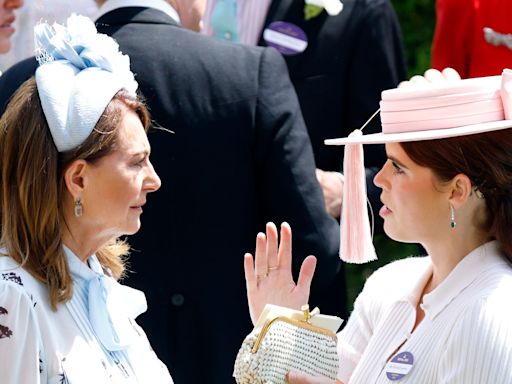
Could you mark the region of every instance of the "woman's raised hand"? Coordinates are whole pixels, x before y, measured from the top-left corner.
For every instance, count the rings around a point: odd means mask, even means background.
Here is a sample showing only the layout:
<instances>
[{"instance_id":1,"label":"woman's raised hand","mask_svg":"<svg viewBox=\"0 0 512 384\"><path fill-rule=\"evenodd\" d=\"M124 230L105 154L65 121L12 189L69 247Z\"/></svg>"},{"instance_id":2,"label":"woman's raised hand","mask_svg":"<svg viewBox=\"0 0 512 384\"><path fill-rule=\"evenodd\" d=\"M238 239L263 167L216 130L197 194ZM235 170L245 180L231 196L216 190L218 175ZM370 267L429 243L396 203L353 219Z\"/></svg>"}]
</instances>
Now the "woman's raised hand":
<instances>
[{"instance_id":1,"label":"woman's raised hand","mask_svg":"<svg viewBox=\"0 0 512 384\"><path fill-rule=\"evenodd\" d=\"M297 283L295 284L292 274L292 256L291 251L292 235L290 226L286 223L281 224L280 239L279 243L277 227L272 223L267 223L266 228L266 235L260 232L256 238L255 258L247 252L244 257L244 266L250 314L253 324L257 323L258 318L266 304L271 304L283 306L295 309L300 309L302 305L308 303L311 283L316 265L316 260L315 256L309 256L303 261Z\"/></svg>"}]
</instances>

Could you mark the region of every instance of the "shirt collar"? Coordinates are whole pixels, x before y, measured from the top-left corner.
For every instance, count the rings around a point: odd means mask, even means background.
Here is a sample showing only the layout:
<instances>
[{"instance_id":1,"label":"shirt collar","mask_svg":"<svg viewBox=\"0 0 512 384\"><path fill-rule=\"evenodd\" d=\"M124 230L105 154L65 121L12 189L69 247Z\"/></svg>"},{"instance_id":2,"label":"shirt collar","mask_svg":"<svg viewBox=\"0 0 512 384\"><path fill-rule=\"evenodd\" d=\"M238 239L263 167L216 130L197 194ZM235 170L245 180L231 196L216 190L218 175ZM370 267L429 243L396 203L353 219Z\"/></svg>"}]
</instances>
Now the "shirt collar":
<instances>
[{"instance_id":1,"label":"shirt collar","mask_svg":"<svg viewBox=\"0 0 512 384\"><path fill-rule=\"evenodd\" d=\"M179 23L180 23L180 19L178 14L176 10L165 0L108 0L102 5L98 11L95 16L95 21L99 18L109 12L119 8L132 7L136 7L153 8L161 11L165 13L173 19Z\"/></svg>"},{"instance_id":2,"label":"shirt collar","mask_svg":"<svg viewBox=\"0 0 512 384\"><path fill-rule=\"evenodd\" d=\"M491 241L475 249L462 259L444 280L441 284L423 298L422 308L426 314L434 318L453 300L481 274L485 271L499 265L507 264L499 249L498 241Z\"/></svg>"},{"instance_id":3,"label":"shirt collar","mask_svg":"<svg viewBox=\"0 0 512 384\"><path fill-rule=\"evenodd\" d=\"M76 306L80 300L84 300L88 320L97 337L105 348L110 351L122 350L130 346L140 335L132 320L142 313L146 311L147 307L145 296L141 291L120 284L105 274L95 254L88 257L87 264L83 262L68 248L64 246L64 250L73 279L75 291L70 301L70 306Z\"/></svg>"},{"instance_id":4,"label":"shirt collar","mask_svg":"<svg viewBox=\"0 0 512 384\"><path fill-rule=\"evenodd\" d=\"M432 264L430 257L416 257L422 264L419 270L420 272L419 278L417 280L410 291L406 291L401 301L407 301L415 308L420 299L423 292L424 288L431 276L433 271Z\"/></svg>"},{"instance_id":5,"label":"shirt collar","mask_svg":"<svg viewBox=\"0 0 512 384\"><path fill-rule=\"evenodd\" d=\"M87 263L82 262L67 246L63 246L63 251L66 256L70 270L72 276L79 280L83 280L88 281L98 275L104 275L104 272L99 262L94 254L88 257Z\"/></svg>"}]
</instances>

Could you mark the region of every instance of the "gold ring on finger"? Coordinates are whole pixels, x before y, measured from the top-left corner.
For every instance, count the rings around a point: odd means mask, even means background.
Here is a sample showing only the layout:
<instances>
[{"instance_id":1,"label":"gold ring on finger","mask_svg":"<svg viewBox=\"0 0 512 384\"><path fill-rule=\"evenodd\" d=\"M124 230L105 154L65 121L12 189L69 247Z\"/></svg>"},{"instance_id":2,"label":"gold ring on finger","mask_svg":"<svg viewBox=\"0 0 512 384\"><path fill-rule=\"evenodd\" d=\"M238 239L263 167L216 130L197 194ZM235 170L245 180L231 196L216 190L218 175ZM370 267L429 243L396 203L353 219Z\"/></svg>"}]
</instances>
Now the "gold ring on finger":
<instances>
[{"instance_id":1,"label":"gold ring on finger","mask_svg":"<svg viewBox=\"0 0 512 384\"><path fill-rule=\"evenodd\" d=\"M257 276L257 280L259 281L267 277L268 273L264 273L266 274L258 274Z\"/></svg>"}]
</instances>

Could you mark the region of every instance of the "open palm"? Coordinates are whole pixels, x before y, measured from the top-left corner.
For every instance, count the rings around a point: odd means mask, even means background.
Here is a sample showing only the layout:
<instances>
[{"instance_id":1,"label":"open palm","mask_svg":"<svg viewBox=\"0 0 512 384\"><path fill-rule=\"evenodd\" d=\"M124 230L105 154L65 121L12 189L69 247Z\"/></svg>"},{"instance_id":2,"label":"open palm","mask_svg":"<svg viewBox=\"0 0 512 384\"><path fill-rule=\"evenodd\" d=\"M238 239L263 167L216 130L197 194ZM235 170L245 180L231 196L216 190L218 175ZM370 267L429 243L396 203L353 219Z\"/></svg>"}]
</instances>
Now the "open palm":
<instances>
[{"instance_id":1,"label":"open palm","mask_svg":"<svg viewBox=\"0 0 512 384\"><path fill-rule=\"evenodd\" d=\"M277 227L272 223L268 223L266 227L266 235L260 232L256 238L255 258L250 254L246 254L244 260L244 266L250 314L254 325L266 304L271 304L283 306L295 309L300 309L302 305L308 303L311 283L316 265L316 257L308 256L303 262L297 283L294 282L291 269L292 265L291 243L292 235L290 226L286 223L281 224L281 238L279 243Z\"/></svg>"}]
</instances>

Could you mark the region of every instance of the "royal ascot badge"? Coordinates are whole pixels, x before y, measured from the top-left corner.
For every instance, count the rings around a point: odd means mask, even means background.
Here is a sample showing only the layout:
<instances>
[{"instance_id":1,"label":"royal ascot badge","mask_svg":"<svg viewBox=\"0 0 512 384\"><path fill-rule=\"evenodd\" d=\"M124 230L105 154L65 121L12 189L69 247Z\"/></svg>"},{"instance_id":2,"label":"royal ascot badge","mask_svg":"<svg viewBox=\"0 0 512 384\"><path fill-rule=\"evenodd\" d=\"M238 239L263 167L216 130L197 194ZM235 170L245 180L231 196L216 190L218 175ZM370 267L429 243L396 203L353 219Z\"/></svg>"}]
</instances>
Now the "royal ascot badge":
<instances>
[{"instance_id":1,"label":"royal ascot badge","mask_svg":"<svg viewBox=\"0 0 512 384\"><path fill-rule=\"evenodd\" d=\"M276 48L281 53L284 55L295 55L304 52L308 45L308 39L305 32L298 26L289 22L279 21L275 21L266 28L263 33L263 38L268 46Z\"/></svg>"},{"instance_id":2,"label":"royal ascot badge","mask_svg":"<svg viewBox=\"0 0 512 384\"><path fill-rule=\"evenodd\" d=\"M339 0L305 0L304 13L304 19L307 21L316 17L320 15L324 9L331 16L336 16L341 12L343 8L343 3Z\"/></svg>"},{"instance_id":3,"label":"royal ascot badge","mask_svg":"<svg viewBox=\"0 0 512 384\"><path fill-rule=\"evenodd\" d=\"M385 370L387 378L391 381L399 381L411 371L413 367L414 362L414 358L411 352L403 351L405 352L400 352L393 357L391 361L386 364Z\"/></svg>"}]
</instances>

